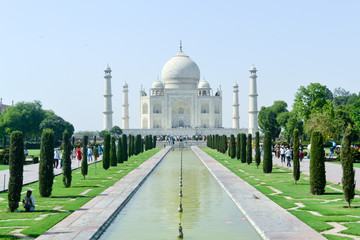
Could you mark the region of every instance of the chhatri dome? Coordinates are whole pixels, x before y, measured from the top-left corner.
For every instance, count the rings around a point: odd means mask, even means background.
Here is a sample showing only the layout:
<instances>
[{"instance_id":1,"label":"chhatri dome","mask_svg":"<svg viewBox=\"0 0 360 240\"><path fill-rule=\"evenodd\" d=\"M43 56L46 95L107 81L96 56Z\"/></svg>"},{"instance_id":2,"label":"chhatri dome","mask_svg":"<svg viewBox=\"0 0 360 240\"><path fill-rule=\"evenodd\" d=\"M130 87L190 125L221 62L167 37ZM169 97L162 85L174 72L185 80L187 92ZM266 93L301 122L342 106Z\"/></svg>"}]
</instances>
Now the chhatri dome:
<instances>
[{"instance_id":1,"label":"chhatri dome","mask_svg":"<svg viewBox=\"0 0 360 240\"><path fill-rule=\"evenodd\" d=\"M188 56L181 50L165 64L162 70L162 80L164 81L165 89L196 89L199 82L200 76L200 71L198 65Z\"/></svg>"}]
</instances>

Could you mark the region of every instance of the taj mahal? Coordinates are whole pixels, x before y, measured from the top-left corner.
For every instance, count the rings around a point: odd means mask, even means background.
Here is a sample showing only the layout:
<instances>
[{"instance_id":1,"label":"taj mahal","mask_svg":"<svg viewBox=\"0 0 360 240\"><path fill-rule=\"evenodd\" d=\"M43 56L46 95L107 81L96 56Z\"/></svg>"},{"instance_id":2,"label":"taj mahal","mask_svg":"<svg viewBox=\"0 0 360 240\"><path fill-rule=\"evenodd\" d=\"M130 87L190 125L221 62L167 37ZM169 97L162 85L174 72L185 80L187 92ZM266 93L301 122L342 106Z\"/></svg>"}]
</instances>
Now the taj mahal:
<instances>
[{"instance_id":1,"label":"taj mahal","mask_svg":"<svg viewBox=\"0 0 360 240\"><path fill-rule=\"evenodd\" d=\"M123 86L122 119L122 130L127 134L135 134L170 135L221 134L236 134L240 132L255 134L258 129L257 117L258 113L257 106L256 69L253 65L250 69L249 114L249 124L248 128L239 128L239 122L240 118L239 113L239 100L238 95L239 91L237 82L233 86L233 117L232 115L233 124L232 128L223 128L222 123L222 91L220 87L214 92L209 83L204 79L200 81L200 70L197 64L187 55L183 51L180 43L180 51L162 66L161 80L154 81L148 93L141 86L140 93L140 129L129 129L129 105L128 98L129 86L125 83ZM111 70L108 65L105 70L104 113L104 121L103 130L109 130L113 127L112 116Z\"/></svg>"}]
</instances>

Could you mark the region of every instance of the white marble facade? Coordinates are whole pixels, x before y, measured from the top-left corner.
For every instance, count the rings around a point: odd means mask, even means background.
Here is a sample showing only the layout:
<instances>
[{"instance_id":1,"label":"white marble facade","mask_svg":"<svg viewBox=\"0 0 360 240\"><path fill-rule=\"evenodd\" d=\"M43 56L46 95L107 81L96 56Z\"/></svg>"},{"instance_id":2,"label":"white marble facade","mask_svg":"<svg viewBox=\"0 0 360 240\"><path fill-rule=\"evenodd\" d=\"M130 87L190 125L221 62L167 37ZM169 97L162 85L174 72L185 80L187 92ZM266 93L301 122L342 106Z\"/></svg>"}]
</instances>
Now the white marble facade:
<instances>
[{"instance_id":1,"label":"white marble facade","mask_svg":"<svg viewBox=\"0 0 360 240\"><path fill-rule=\"evenodd\" d=\"M151 88L148 93L141 89L140 99L141 105L141 129L153 129L160 128L164 129L181 128L222 128L222 93L220 88L214 94L208 82L204 80L200 81L200 70L196 63L181 50L165 64L162 70L162 81L158 80L153 83Z\"/></svg>"}]
</instances>

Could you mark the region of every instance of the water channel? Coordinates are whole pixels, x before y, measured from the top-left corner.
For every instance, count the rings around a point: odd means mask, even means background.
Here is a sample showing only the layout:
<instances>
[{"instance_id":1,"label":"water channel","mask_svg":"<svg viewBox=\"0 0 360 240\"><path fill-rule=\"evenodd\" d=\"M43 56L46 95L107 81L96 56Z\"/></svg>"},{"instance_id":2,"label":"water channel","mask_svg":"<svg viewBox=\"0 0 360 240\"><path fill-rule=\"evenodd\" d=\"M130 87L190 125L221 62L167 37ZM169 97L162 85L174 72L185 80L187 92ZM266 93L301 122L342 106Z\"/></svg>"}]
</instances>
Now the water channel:
<instances>
[{"instance_id":1,"label":"water channel","mask_svg":"<svg viewBox=\"0 0 360 240\"><path fill-rule=\"evenodd\" d=\"M177 239L178 229L180 221L183 228L184 239L228 239L262 239L225 192L215 179L190 148L176 148L168 153L151 175L122 210L100 239L154 239L158 240L163 239ZM181 154L183 159L182 172L182 189L183 197L179 197L180 169L180 164ZM180 199L182 202L183 212L179 214L178 210Z\"/></svg>"}]
</instances>

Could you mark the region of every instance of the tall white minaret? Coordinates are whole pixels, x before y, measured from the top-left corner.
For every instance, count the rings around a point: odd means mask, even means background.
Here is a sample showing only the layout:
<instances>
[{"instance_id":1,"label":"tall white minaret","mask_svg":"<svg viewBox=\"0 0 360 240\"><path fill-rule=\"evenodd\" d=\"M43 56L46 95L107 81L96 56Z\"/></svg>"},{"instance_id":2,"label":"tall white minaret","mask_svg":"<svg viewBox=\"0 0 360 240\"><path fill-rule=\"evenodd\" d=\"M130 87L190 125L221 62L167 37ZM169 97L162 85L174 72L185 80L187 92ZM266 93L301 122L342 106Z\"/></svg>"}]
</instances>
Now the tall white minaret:
<instances>
[{"instance_id":1,"label":"tall white minaret","mask_svg":"<svg viewBox=\"0 0 360 240\"><path fill-rule=\"evenodd\" d=\"M104 71L105 73L105 77L104 75L105 80L104 99L104 121L103 130L109 131L113 126L112 115L113 114L112 107L112 102L111 83L111 77L112 79L111 72L112 72L108 64Z\"/></svg>"},{"instance_id":2,"label":"tall white minaret","mask_svg":"<svg viewBox=\"0 0 360 240\"><path fill-rule=\"evenodd\" d=\"M256 69L253 65L250 69L250 82L249 101L249 126L248 133L252 134L252 136L255 136L256 131L259 131L258 124L258 117L257 102L257 98L258 94L257 93L257 88L256 81L257 77L256 73L257 71Z\"/></svg>"},{"instance_id":3,"label":"tall white minaret","mask_svg":"<svg viewBox=\"0 0 360 240\"><path fill-rule=\"evenodd\" d=\"M238 84L235 82L233 86L233 127L234 129L238 129L240 128L239 123L240 118L239 113L239 105L238 92L239 92L238 88Z\"/></svg>"},{"instance_id":4,"label":"tall white minaret","mask_svg":"<svg viewBox=\"0 0 360 240\"><path fill-rule=\"evenodd\" d=\"M129 129L129 112L128 95L128 86L126 82L125 83L123 86L123 105L122 122L122 129Z\"/></svg>"}]
</instances>

